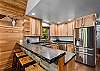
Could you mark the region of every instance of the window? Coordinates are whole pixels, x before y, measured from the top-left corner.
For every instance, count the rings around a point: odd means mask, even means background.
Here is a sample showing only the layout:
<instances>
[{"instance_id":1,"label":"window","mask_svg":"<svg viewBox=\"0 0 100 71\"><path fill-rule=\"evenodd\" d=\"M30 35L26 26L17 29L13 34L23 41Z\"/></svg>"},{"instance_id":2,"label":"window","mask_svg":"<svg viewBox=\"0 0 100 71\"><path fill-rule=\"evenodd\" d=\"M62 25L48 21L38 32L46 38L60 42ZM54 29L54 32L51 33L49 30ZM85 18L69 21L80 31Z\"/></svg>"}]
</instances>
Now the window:
<instances>
[{"instance_id":1,"label":"window","mask_svg":"<svg viewBox=\"0 0 100 71\"><path fill-rule=\"evenodd\" d=\"M49 39L49 24L45 23L42 23L42 35L41 40L44 41L48 41ZM47 27L47 25L48 25L48 26Z\"/></svg>"},{"instance_id":2,"label":"window","mask_svg":"<svg viewBox=\"0 0 100 71\"><path fill-rule=\"evenodd\" d=\"M49 40L49 27L42 27L42 40L46 41Z\"/></svg>"}]
</instances>

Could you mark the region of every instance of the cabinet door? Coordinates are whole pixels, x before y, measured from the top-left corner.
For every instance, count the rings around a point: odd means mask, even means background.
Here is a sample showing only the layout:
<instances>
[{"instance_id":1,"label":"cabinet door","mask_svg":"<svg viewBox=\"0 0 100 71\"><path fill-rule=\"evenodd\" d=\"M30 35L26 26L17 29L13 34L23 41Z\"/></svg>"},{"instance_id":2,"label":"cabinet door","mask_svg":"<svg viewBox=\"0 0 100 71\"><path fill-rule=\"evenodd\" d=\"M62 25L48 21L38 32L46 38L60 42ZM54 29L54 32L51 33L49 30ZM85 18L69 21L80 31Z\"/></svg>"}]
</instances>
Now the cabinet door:
<instances>
[{"instance_id":1,"label":"cabinet door","mask_svg":"<svg viewBox=\"0 0 100 71\"><path fill-rule=\"evenodd\" d=\"M63 36L68 36L68 24L63 24L63 29L62 27L63 31Z\"/></svg>"},{"instance_id":2,"label":"cabinet door","mask_svg":"<svg viewBox=\"0 0 100 71\"><path fill-rule=\"evenodd\" d=\"M68 36L73 36L73 23L69 22L71 23L68 23Z\"/></svg>"},{"instance_id":3,"label":"cabinet door","mask_svg":"<svg viewBox=\"0 0 100 71\"><path fill-rule=\"evenodd\" d=\"M95 25L95 19L96 21L95 17L96 19L95 15L90 15L83 17L84 25L84 27L96 26Z\"/></svg>"},{"instance_id":4,"label":"cabinet door","mask_svg":"<svg viewBox=\"0 0 100 71\"><path fill-rule=\"evenodd\" d=\"M56 24L54 24L54 36L58 36L58 25Z\"/></svg>"},{"instance_id":5,"label":"cabinet door","mask_svg":"<svg viewBox=\"0 0 100 71\"><path fill-rule=\"evenodd\" d=\"M63 36L63 24L61 24L57 26L58 31L57 34L59 36Z\"/></svg>"},{"instance_id":6,"label":"cabinet door","mask_svg":"<svg viewBox=\"0 0 100 71\"><path fill-rule=\"evenodd\" d=\"M42 35L41 34L41 25L42 27L41 22L40 20L36 20L35 28L36 26L35 31L36 29L35 34L38 36Z\"/></svg>"},{"instance_id":7,"label":"cabinet door","mask_svg":"<svg viewBox=\"0 0 100 71\"><path fill-rule=\"evenodd\" d=\"M41 27L41 21L36 19L32 19L30 20L31 22L30 21L31 28L30 26L31 30L31 35L40 36L41 34L41 29L42 25Z\"/></svg>"},{"instance_id":8,"label":"cabinet door","mask_svg":"<svg viewBox=\"0 0 100 71\"><path fill-rule=\"evenodd\" d=\"M50 27L50 36L55 36L55 35L56 29L55 31L56 27L55 29L55 24L51 24Z\"/></svg>"},{"instance_id":9,"label":"cabinet door","mask_svg":"<svg viewBox=\"0 0 100 71\"><path fill-rule=\"evenodd\" d=\"M30 23L31 27L30 26L31 31L31 35L36 35L35 32L36 34L36 30L37 26L36 28L36 23L35 19L30 19Z\"/></svg>"},{"instance_id":10,"label":"cabinet door","mask_svg":"<svg viewBox=\"0 0 100 71\"><path fill-rule=\"evenodd\" d=\"M73 51L75 50L73 44L67 44L67 51L71 52L75 52Z\"/></svg>"},{"instance_id":11,"label":"cabinet door","mask_svg":"<svg viewBox=\"0 0 100 71\"><path fill-rule=\"evenodd\" d=\"M77 18L79 19L76 19L74 28L75 27L76 28L80 28L83 23L82 20L82 18Z\"/></svg>"}]
</instances>

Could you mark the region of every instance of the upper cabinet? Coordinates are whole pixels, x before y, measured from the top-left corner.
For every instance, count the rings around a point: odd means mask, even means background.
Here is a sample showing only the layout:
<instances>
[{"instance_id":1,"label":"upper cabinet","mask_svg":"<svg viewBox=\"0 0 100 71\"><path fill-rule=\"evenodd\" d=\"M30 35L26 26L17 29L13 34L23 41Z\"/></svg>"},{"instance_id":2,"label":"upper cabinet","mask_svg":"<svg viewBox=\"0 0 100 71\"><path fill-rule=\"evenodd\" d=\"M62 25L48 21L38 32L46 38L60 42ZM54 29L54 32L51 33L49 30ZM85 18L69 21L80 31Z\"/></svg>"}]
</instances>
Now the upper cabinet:
<instances>
[{"instance_id":1,"label":"upper cabinet","mask_svg":"<svg viewBox=\"0 0 100 71\"><path fill-rule=\"evenodd\" d=\"M96 18L96 14L90 14L92 15L84 16L83 16L79 18L77 18L73 20L59 24L55 24L57 23L54 24L51 24L50 27L50 36L74 36L74 29L77 28L86 27L95 26Z\"/></svg>"},{"instance_id":2,"label":"upper cabinet","mask_svg":"<svg viewBox=\"0 0 100 71\"><path fill-rule=\"evenodd\" d=\"M79 18L75 19L75 23L74 27L76 28L85 27L95 26L96 18L96 14L90 14L92 15L83 16Z\"/></svg>"},{"instance_id":3,"label":"upper cabinet","mask_svg":"<svg viewBox=\"0 0 100 71\"><path fill-rule=\"evenodd\" d=\"M84 16L83 19L83 26L86 27L95 26L96 19L96 15L94 14L90 14L92 15Z\"/></svg>"},{"instance_id":4,"label":"upper cabinet","mask_svg":"<svg viewBox=\"0 0 100 71\"><path fill-rule=\"evenodd\" d=\"M77 18L75 21L74 28L78 28L82 27L83 21L83 19L81 18Z\"/></svg>"},{"instance_id":5,"label":"upper cabinet","mask_svg":"<svg viewBox=\"0 0 100 71\"><path fill-rule=\"evenodd\" d=\"M67 29L68 33L68 36L73 36L74 27L74 23L76 22L72 21L68 23L68 31Z\"/></svg>"},{"instance_id":6,"label":"upper cabinet","mask_svg":"<svg viewBox=\"0 0 100 71\"><path fill-rule=\"evenodd\" d=\"M42 21L38 19L30 18L28 21L24 22L24 26L23 33L24 31L24 36L41 36L42 23Z\"/></svg>"},{"instance_id":7,"label":"upper cabinet","mask_svg":"<svg viewBox=\"0 0 100 71\"><path fill-rule=\"evenodd\" d=\"M36 19L31 19L31 23L30 21L31 27L31 35L41 36L41 32L42 22L40 20Z\"/></svg>"},{"instance_id":8,"label":"upper cabinet","mask_svg":"<svg viewBox=\"0 0 100 71\"><path fill-rule=\"evenodd\" d=\"M63 23L63 27L62 30L63 28L62 34L63 32L63 36L67 36L68 34L68 24L66 22L64 25Z\"/></svg>"},{"instance_id":9,"label":"upper cabinet","mask_svg":"<svg viewBox=\"0 0 100 71\"><path fill-rule=\"evenodd\" d=\"M55 24L51 24L50 27L50 36L56 36L57 28L56 30L57 25Z\"/></svg>"},{"instance_id":10,"label":"upper cabinet","mask_svg":"<svg viewBox=\"0 0 100 71\"><path fill-rule=\"evenodd\" d=\"M50 36L73 36L74 23L75 22L71 22L69 23L57 24L51 24L50 27Z\"/></svg>"},{"instance_id":11,"label":"upper cabinet","mask_svg":"<svg viewBox=\"0 0 100 71\"><path fill-rule=\"evenodd\" d=\"M61 25L57 25L57 36L63 36L63 25L65 24L59 24Z\"/></svg>"}]
</instances>

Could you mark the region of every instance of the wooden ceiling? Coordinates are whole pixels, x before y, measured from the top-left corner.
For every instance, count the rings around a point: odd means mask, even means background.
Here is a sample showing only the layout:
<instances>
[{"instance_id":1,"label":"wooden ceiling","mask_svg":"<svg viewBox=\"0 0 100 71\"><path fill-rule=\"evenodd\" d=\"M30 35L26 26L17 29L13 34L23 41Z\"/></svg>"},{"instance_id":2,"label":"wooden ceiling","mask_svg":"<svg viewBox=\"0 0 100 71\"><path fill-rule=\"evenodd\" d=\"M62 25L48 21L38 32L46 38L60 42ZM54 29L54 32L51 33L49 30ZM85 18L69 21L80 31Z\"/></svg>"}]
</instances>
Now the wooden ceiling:
<instances>
[{"instance_id":1,"label":"wooden ceiling","mask_svg":"<svg viewBox=\"0 0 100 71\"><path fill-rule=\"evenodd\" d=\"M12 17L18 17L18 18L25 15L25 12L27 4L27 0L0 0L0 14Z\"/></svg>"}]
</instances>

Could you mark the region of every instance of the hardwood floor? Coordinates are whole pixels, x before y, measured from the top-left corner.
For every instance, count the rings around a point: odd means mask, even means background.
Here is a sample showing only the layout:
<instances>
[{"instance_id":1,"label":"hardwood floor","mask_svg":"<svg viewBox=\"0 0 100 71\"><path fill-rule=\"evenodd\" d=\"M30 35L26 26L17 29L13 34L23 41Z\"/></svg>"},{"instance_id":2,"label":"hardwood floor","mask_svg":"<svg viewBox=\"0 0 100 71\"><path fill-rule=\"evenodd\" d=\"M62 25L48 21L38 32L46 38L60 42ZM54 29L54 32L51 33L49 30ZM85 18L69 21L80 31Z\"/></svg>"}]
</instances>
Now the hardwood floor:
<instances>
[{"instance_id":1,"label":"hardwood floor","mask_svg":"<svg viewBox=\"0 0 100 71\"><path fill-rule=\"evenodd\" d=\"M87 66L85 65L74 61L72 65L72 62L69 67L65 65L65 71L100 71L100 57L99 60L97 62L96 66L94 67Z\"/></svg>"}]
</instances>

